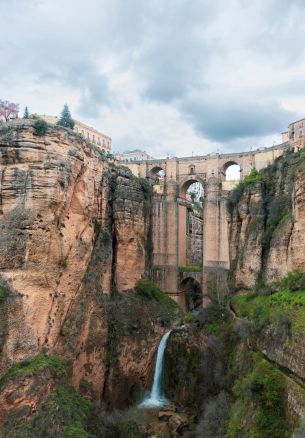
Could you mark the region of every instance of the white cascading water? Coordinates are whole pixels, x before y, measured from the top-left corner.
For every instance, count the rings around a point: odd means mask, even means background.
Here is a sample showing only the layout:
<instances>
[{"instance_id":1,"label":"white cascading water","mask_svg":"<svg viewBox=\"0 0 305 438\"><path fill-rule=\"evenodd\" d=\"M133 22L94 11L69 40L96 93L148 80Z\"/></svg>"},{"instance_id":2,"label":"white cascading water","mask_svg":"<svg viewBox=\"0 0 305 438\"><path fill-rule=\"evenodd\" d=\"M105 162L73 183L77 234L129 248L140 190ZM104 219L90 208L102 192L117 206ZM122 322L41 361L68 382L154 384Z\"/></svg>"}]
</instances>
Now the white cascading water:
<instances>
[{"instance_id":1,"label":"white cascading water","mask_svg":"<svg viewBox=\"0 0 305 438\"><path fill-rule=\"evenodd\" d=\"M152 389L150 395L148 396L141 402L140 407L148 408L153 407L161 407L168 403L168 401L165 396L163 386L163 372L164 358L164 354L169 337L171 332L169 331L163 335L158 348L157 357L154 376Z\"/></svg>"}]
</instances>

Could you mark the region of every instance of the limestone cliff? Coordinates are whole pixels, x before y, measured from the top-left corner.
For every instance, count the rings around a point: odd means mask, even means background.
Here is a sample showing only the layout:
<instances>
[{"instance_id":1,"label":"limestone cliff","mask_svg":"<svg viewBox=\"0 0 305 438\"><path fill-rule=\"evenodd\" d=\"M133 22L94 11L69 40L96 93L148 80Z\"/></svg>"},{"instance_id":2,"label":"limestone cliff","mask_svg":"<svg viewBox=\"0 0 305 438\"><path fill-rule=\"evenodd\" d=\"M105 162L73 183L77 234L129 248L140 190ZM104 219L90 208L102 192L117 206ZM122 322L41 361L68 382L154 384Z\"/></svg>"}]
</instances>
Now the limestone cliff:
<instances>
[{"instance_id":1,"label":"limestone cliff","mask_svg":"<svg viewBox=\"0 0 305 438\"><path fill-rule=\"evenodd\" d=\"M43 350L49 352L55 350L71 309L80 302L85 289L96 296L114 291L122 292L131 289L145 272L145 246L148 230L148 214L142 187L128 169L116 167L103 156L99 149L71 131L49 126L47 134L38 136L32 122L7 128L0 134L0 275L10 283L11 294L3 301L0 342L0 375L12 364ZM91 324L95 327L95 302L88 300L82 326L77 326L71 336L79 334L81 339L87 339ZM106 322L102 318L96 323L103 338Z\"/></svg>"},{"instance_id":2,"label":"limestone cliff","mask_svg":"<svg viewBox=\"0 0 305 438\"><path fill-rule=\"evenodd\" d=\"M304 151L295 153L291 152L277 159L274 164L259 173L254 172L241 183L233 193L229 201L230 254L231 262L231 285L238 290L252 290L259 281L267 283L280 279L293 269L297 268L305 269L305 170Z\"/></svg>"}]
</instances>

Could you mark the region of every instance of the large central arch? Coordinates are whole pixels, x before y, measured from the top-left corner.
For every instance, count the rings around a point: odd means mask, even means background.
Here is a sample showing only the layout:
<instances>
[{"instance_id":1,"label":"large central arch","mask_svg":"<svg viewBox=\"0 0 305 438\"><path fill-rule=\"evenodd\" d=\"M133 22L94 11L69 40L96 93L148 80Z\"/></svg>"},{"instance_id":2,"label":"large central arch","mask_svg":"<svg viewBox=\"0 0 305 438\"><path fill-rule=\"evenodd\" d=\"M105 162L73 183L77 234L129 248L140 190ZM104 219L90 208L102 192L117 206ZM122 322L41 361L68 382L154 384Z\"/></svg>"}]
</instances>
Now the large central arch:
<instances>
[{"instance_id":1,"label":"large central arch","mask_svg":"<svg viewBox=\"0 0 305 438\"><path fill-rule=\"evenodd\" d=\"M193 184L197 183L201 184L203 193L204 191L204 183L202 179L196 175L190 175L183 180L180 184L179 190L178 207L178 263L180 267L190 264L198 264L202 265L202 241L201 244L201 258L192 260L192 258L187 256L188 253L196 243L192 242L192 239L196 239L195 235L192 231L197 227L202 226L198 233L198 236L203 235L203 202L202 204L202 208L196 208L196 202L192 204L188 198L187 200L187 191Z\"/></svg>"}]
</instances>

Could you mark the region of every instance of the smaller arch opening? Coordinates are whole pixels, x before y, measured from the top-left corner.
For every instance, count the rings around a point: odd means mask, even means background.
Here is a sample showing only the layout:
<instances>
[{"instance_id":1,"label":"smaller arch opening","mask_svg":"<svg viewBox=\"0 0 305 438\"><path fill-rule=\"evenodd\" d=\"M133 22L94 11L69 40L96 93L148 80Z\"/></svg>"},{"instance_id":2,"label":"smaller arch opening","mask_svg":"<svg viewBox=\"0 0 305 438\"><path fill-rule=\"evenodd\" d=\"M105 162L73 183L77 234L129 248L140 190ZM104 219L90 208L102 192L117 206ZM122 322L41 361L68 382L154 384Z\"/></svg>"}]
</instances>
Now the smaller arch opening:
<instances>
[{"instance_id":1,"label":"smaller arch opening","mask_svg":"<svg viewBox=\"0 0 305 438\"><path fill-rule=\"evenodd\" d=\"M225 180L228 181L236 181L240 180L240 175L241 169L239 164L235 162L229 162L224 166L225 176Z\"/></svg>"},{"instance_id":2,"label":"smaller arch opening","mask_svg":"<svg viewBox=\"0 0 305 438\"><path fill-rule=\"evenodd\" d=\"M159 184L164 180L165 176L165 171L161 167L157 166L153 168L152 168L149 173L149 178L151 178L155 184Z\"/></svg>"},{"instance_id":3,"label":"smaller arch opening","mask_svg":"<svg viewBox=\"0 0 305 438\"><path fill-rule=\"evenodd\" d=\"M191 312L201 310L203 303L203 296L201 287L198 281L191 277L187 277L187 278L183 280L180 284L179 291L179 295L181 296L180 303L186 310Z\"/></svg>"},{"instance_id":4,"label":"smaller arch opening","mask_svg":"<svg viewBox=\"0 0 305 438\"><path fill-rule=\"evenodd\" d=\"M192 179L183 183L180 189L180 197L189 201L190 202L194 202L194 201L203 203L204 195L204 188L202 183L196 179Z\"/></svg>"}]
</instances>

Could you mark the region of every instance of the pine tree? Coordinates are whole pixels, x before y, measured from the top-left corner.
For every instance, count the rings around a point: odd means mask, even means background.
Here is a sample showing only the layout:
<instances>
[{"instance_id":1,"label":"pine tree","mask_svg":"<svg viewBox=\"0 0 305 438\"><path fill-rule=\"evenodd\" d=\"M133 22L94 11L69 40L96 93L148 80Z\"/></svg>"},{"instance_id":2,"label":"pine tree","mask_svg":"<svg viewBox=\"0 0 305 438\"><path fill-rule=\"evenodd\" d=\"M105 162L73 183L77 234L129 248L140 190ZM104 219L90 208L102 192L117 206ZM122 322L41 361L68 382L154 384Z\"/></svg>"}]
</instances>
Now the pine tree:
<instances>
[{"instance_id":1,"label":"pine tree","mask_svg":"<svg viewBox=\"0 0 305 438\"><path fill-rule=\"evenodd\" d=\"M56 123L60 126L61 126L73 129L74 125L74 122L71 116L71 114L67 104L65 104L60 117L59 121Z\"/></svg>"},{"instance_id":2,"label":"pine tree","mask_svg":"<svg viewBox=\"0 0 305 438\"><path fill-rule=\"evenodd\" d=\"M29 111L27 106L26 105L24 112L23 118L25 119L29 119Z\"/></svg>"}]
</instances>

